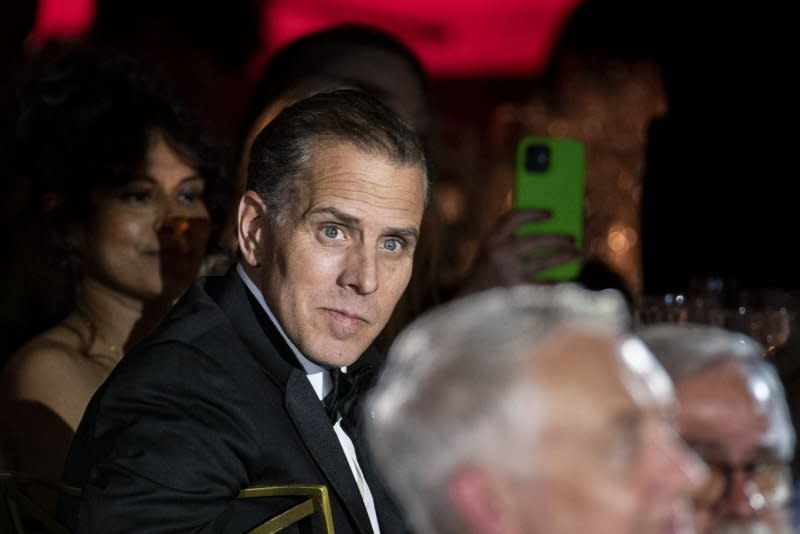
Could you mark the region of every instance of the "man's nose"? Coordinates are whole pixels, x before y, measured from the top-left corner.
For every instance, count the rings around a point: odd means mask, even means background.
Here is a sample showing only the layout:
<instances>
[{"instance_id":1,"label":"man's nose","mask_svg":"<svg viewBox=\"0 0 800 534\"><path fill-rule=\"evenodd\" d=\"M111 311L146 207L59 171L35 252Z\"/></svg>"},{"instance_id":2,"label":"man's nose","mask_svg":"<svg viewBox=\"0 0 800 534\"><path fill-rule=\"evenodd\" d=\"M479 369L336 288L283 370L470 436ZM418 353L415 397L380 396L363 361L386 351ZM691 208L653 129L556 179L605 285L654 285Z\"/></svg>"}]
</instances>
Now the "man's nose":
<instances>
[{"instance_id":1,"label":"man's nose","mask_svg":"<svg viewBox=\"0 0 800 534\"><path fill-rule=\"evenodd\" d=\"M720 502L717 509L721 517L736 519L752 519L758 515L758 511L754 506L752 499L759 493L754 483L742 469L734 469L730 472L726 489Z\"/></svg>"},{"instance_id":2,"label":"man's nose","mask_svg":"<svg viewBox=\"0 0 800 534\"><path fill-rule=\"evenodd\" d=\"M662 474L664 482L682 492L695 493L708 482L709 470L705 464L685 443L671 425L664 424L661 437L663 459Z\"/></svg>"},{"instance_id":3,"label":"man's nose","mask_svg":"<svg viewBox=\"0 0 800 534\"><path fill-rule=\"evenodd\" d=\"M379 288L378 271L378 261L376 251L365 245L352 248L348 253L344 267L338 281L340 286L352 288L356 293L364 295L373 293Z\"/></svg>"}]
</instances>

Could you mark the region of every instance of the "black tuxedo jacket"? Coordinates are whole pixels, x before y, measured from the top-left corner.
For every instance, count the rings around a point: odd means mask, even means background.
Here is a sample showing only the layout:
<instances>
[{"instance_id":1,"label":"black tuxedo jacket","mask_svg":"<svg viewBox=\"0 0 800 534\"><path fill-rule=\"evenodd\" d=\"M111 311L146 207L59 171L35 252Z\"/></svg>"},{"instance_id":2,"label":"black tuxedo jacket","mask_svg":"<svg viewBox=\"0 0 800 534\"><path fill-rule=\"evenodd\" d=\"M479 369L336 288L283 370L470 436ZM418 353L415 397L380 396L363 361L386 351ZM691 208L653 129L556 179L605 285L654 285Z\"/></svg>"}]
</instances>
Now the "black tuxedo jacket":
<instances>
[{"instance_id":1,"label":"black tuxedo jacket","mask_svg":"<svg viewBox=\"0 0 800 534\"><path fill-rule=\"evenodd\" d=\"M325 411L295 356L234 269L223 277L198 279L157 332L126 356L91 400L73 441L64 472L65 483L83 488L82 499L61 499L58 517L75 532L244 532L298 501L284 498L234 499L241 489L250 485L277 483L314 483L328 485L337 534L372 532L365 506L343 451ZM358 431L352 438L372 493L383 534L406 532L403 522L372 470ZM362 358L378 358L372 348Z\"/></svg>"}]
</instances>

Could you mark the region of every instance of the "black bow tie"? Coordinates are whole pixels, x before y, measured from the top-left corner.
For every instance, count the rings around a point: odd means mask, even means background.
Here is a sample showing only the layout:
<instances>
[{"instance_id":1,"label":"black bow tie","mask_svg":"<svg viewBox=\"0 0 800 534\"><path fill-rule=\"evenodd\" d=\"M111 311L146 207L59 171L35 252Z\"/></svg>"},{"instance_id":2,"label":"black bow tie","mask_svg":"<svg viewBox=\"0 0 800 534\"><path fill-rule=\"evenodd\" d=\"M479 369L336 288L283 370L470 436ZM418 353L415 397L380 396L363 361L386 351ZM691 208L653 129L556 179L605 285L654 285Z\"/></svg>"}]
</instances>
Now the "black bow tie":
<instances>
[{"instance_id":1,"label":"black bow tie","mask_svg":"<svg viewBox=\"0 0 800 534\"><path fill-rule=\"evenodd\" d=\"M372 373L372 366L364 366L356 370L351 369L346 373L342 372L339 368L331 369L330 373L333 387L323 400L331 424L335 424L341 415L344 423L354 424L356 420L355 406L359 395L367 389Z\"/></svg>"}]
</instances>

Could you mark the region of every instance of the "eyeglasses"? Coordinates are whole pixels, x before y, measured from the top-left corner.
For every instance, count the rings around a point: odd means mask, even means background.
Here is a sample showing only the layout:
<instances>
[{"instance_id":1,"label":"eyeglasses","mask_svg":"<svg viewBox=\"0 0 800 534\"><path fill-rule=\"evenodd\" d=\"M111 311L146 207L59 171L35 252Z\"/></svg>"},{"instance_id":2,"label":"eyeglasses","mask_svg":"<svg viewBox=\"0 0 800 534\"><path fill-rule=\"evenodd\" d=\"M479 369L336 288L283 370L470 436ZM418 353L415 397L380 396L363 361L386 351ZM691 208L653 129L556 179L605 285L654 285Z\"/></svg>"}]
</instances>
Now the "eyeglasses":
<instances>
[{"instance_id":1,"label":"eyeglasses","mask_svg":"<svg viewBox=\"0 0 800 534\"><path fill-rule=\"evenodd\" d=\"M695 501L698 505L706 507L713 506L720 502L728 492L735 474L741 474L745 492L751 507L756 510L780 506L786 503L790 497L791 487L791 476L789 467L785 463L777 462L758 462L742 465L736 465L703 458L709 470L709 477L707 483L695 493Z\"/></svg>"}]
</instances>

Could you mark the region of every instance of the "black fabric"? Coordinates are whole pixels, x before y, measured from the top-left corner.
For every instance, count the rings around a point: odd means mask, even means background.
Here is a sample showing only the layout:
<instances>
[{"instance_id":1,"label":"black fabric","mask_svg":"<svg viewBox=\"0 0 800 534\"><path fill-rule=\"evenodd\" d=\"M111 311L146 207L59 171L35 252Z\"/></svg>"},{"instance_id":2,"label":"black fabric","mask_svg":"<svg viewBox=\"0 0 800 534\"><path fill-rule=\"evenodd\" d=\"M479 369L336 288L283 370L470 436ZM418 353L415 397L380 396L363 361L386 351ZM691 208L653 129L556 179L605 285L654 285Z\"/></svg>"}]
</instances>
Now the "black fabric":
<instances>
[{"instance_id":1,"label":"black fabric","mask_svg":"<svg viewBox=\"0 0 800 534\"><path fill-rule=\"evenodd\" d=\"M235 270L224 277L198 280L178 304L158 332L127 355L94 396L75 435L65 467L64 482L83 488L83 499L59 502L59 518L75 532L245 532L295 503L294 499L235 499L241 489L255 484L312 483L328 485L336 533L368 533L372 531L366 509L346 458L324 408L289 347L250 293ZM365 474L371 486L382 533L407 533L406 527L374 475ZM362 438L354 434L353 441L360 459L367 457ZM307 532L301 526L286 532ZM366 356L376 358L371 349Z\"/></svg>"},{"instance_id":2,"label":"black fabric","mask_svg":"<svg viewBox=\"0 0 800 534\"><path fill-rule=\"evenodd\" d=\"M344 423L351 428L357 424L358 414L356 408L356 400L368 389L374 369L371 365L343 372L338 368L329 370L333 387L323 400L331 424L335 424L340 415Z\"/></svg>"}]
</instances>

